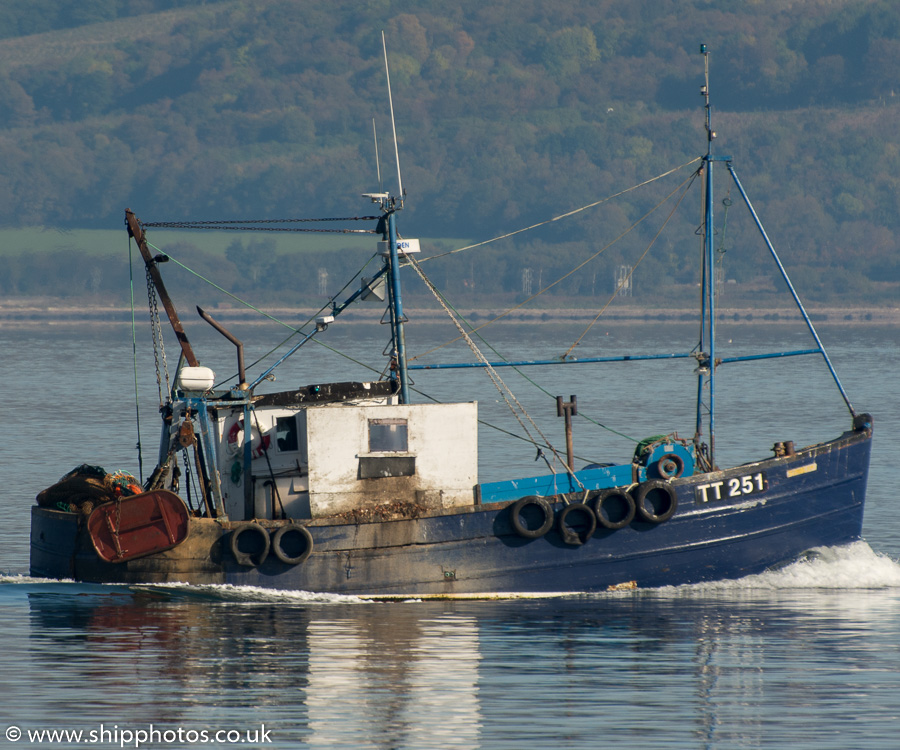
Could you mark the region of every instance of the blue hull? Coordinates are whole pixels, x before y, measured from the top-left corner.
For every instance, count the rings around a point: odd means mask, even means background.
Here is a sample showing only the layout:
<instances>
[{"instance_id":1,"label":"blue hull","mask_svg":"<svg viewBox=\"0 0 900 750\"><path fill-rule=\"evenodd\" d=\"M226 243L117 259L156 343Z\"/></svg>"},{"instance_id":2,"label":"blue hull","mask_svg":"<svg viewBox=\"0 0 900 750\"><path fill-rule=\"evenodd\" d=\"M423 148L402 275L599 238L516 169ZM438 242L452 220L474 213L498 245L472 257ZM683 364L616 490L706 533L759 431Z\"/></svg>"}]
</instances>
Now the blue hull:
<instances>
[{"instance_id":1,"label":"blue hull","mask_svg":"<svg viewBox=\"0 0 900 750\"><path fill-rule=\"evenodd\" d=\"M654 587L742 577L790 562L811 548L846 544L860 539L871 442L871 430L859 430L783 458L775 458L719 472L672 480L679 506L670 520L656 524L638 520L615 532L600 527L583 545L566 544L556 525L540 539L525 539L511 526L510 502L493 503L402 520L336 525L320 520L307 525L314 541L313 553L300 564L288 565L270 555L258 566L239 564L229 550L228 535L237 524L193 518L190 538L175 549L123 563L105 563L97 557L77 515L37 507L33 509L31 575L94 582L153 583L172 581L227 584L381 597L461 596L494 594L603 591L616 587ZM557 516L565 503L552 505ZM275 530L279 522L262 522Z\"/></svg>"}]
</instances>

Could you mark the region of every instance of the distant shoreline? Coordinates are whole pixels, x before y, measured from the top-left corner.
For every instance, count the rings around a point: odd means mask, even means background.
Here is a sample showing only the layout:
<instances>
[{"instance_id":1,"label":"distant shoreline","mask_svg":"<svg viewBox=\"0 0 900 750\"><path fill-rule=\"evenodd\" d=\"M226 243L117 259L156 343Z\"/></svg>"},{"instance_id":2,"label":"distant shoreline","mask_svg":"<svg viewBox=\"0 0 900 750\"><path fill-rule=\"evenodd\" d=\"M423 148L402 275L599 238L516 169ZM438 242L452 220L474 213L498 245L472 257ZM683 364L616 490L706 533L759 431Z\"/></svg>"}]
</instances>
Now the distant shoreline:
<instances>
[{"instance_id":1,"label":"distant shoreline","mask_svg":"<svg viewBox=\"0 0 900 750\"><path fill-rule=\"evenodd\" d=\"M131 311L128 307L93 305L71 305L7 302L0 305L0 329L30 328L44 326L64 327L77 326L111 326L131 324ZM570 321L589 322L597 316L595 309L546 309L517 310L507 315L503 309L476 308L459 311L471 323L484 323L500 316L502 321L512 324L561 323ZM808 307L807 311L814 324L858 326L884 326L900 324L900 307ZM606 323L637 324L659 322L693 324L697 319L697 310L677 308L619 308L605 312L602 318ZM749 309L723 306L717 310L717 320L724 324L755 325L776 325L802 322L802 317L796 308ZM214 317L224 323L253 324L263 323L267 320L254 311L233 307L220 307L209 311ZM277 306L266 309L266 313L284 322L304 322L316 313L314 309ZM425 323L439 322L447 318L442 310L410 307L404 311L410 320ZM359 308L344 314L346 320L377 323L382 317L382 309ZM141 307L139 313L141 321L146 315ZM195 317L192 310L190 316L183 314L185 320Z\"/></svg>"}]
</instances>

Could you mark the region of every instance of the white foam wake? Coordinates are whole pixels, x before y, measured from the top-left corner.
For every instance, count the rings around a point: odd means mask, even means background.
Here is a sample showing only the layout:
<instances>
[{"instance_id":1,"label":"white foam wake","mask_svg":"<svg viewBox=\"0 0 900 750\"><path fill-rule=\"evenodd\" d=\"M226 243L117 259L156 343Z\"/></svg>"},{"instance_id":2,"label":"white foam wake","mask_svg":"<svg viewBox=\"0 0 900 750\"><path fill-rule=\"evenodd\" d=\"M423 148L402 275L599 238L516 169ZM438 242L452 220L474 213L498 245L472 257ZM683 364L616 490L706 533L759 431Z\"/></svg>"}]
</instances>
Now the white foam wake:
<instances>
[{"instance_id":1,"label":"white foam wake","mask_svg":"<svg viewBox=\"0 0 900 750\"><path fill-rule=\"evenodd\" d=\"M900 588L900 564L888 556L874 551L866 542L860 541L845 546L817 548L807 553L804 557L781 568L735 580L724 580L658 590L676 590L686 593L690 592L769 591L805 589L810 590L856 590Z\"/></svg>"},{"instance_id":2,"label":"white foam wake","mask_svg":"<svg viewBox=\"0 0 900 750\"><path fill-rule=\"evenodd\" d=\"M900 564L885 554L877 553L863 540L846 546L815 549L799 560L776 570L735 580L724 580L649 590L642 589L604 594L600 596L660 595L665 596L746 595L758 592L809 590L836 591L900 589ZM373 598L226 584L195 585L182 583L161 584L97 586L97 589L112 588L129 590L137 594L143 592L165 597L252 604L269 602L300 603L372 603ZM24 584L42 591L57 591L78 590L85 585L72 582L43 579L22 575L0 575L0 584ZM483 594L467 598L510 599L551 598L574 596L578 593L529 594L523 593ZM416 597L396 597L409 602L416 601Z\"/></svg>"},{"instance_id":3,"label":"white foam wake","mask_svg":"<svg viewBox=\"0 0 900 750\"><path fill-rule=\"evenodd\" d=\"M225 584L207 584L161 583L162 584L132 585L131 590L135 592L147 592L178 597L201 599L208 601L218 600L236 604L245 603L250 604L270 602L309 603L362 603L367 601L355 596L311 592L307 591L274 589L262 587Z\"/></svg>"}]
</instances>

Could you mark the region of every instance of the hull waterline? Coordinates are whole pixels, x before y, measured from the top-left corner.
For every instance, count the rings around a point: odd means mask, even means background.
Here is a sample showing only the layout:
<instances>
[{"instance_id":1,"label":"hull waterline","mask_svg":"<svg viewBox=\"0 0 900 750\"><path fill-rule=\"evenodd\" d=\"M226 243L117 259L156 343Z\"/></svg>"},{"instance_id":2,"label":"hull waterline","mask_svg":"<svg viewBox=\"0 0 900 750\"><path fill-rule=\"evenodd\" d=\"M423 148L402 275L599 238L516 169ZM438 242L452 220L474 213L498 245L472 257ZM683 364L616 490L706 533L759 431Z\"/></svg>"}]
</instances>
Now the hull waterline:
<instances>
[{"instance_id":1,"label":"hull waterline","mask_svg":"<svg viewBox=\"0 0 900 750\"><path fill-rule=\"evenodd\" d=\"M301 564L284 564L271 552L262 561L240 564L231 550L230 536L239 523L193 518L188 540L174 549L122 563L105 563L94 553L81 516L35 507L32 520L32 575L92 582L225 584L379 597L491 596L499 594L603 591L616 588L645 588L742 577L788 563L812 548L850 543L860 538L872 432L863 429L792 455L671 482L677 494L678 509L671 518L660 525L638 520L616 531L600 528L583 544L567 544L556 525L540 539L519 537L510 521L510 503L494 503L414 518L355 524L314 521L307 526L314 542L312 553ZM754 476L765 476L765 488L744 493ZM283 522L259 522L273 533ZM552 506L557 517L565 503ZM728 498L730 486L740 493Z\"/></svg>"}]
</instances>

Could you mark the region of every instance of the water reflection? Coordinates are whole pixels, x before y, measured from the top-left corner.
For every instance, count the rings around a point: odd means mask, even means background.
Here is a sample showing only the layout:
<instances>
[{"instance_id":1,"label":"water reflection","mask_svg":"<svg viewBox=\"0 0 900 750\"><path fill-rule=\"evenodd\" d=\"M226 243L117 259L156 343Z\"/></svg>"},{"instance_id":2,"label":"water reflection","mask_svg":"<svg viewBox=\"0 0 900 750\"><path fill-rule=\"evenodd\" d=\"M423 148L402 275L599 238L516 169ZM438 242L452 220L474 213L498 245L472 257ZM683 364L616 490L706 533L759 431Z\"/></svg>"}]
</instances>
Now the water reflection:
<instances>
[{"instance_id":1,"label":"water reflection","mask_svg":"<svg viewBox=\"0 0 900 750\"><path fill-rule=\"evenodd\" d=\"M278 746L377 748L435 747L482 748L558 745L571 748L672 746L695 747L754 747L787 737L799 747L836 747L833 729L865 722L866 736L890 738L898 707L895 698L900 662L900 589L749 588L741 584L535 601L376 603L260 601L259 594L232 590L217 599L191 589L131 589L70 584L47 591L32 583L27 594L28 640L23 652L5 657L6 669L27 668L44 677L27 706L11 706L38 727L51 715L84 722L135 722L214 728L266 723Z\"/></svg>"},{"instance_id":2,"label":"water reflection","mask_svg":"<svg viewBox=\"0 0 900 750\"><path fill-rule=\"evenodd\" d=\"M365 608L359 617L338 619L324 618L309 622L310 678L307 698L312 746L333 747L336 738L343 737L349 746L359 742L361 736L367 737L366 747L479 747L480 711L478 700L478 666L480 659L477 627L474 618L448 613L422 619L416 607L400 607L397 613L385 605Z\"/></svg>"},{"instance_id":3,"label":"water reflection","mask_svg":"<svg viewBox=\"0 0 900 750\"><path fill-rule=\"evenodd\" d=\"M29 657L39 671L53 674L53 695L69 695L61 705L72 706L77 699L79 721L135 721L186 725L213 724L216 717L234 722L234 716L258 717L277 729L278 742L301 739L310 746L383 747L479 747L478 665L480 658L476 619L409 605L345 604L301 606L241 601L199 601L192 591L114 590L71 583L69 595L37 589L29 594L30 630Z\"/></svg>"}]
</instances>

